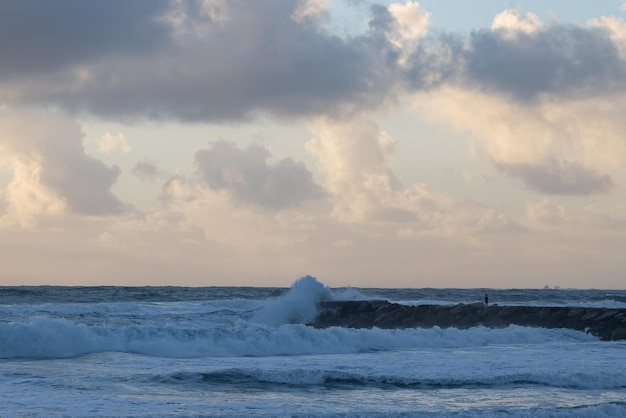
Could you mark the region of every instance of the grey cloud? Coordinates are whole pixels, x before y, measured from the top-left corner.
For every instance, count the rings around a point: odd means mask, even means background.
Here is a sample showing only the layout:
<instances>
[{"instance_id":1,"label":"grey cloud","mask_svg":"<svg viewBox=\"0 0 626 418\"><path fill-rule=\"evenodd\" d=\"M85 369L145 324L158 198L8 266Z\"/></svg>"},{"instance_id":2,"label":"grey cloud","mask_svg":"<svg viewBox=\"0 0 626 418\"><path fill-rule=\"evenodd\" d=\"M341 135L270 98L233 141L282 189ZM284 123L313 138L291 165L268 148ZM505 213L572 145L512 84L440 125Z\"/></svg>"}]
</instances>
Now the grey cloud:
<instances>
[{"instance_id":1,"label":"grey cloud","mask_svg":"<svg viewBox=\"0 0 626 418\"><path fill-rule=\"evenodd\" d=\"M463 80L466 64L467 40L459 35L444 33L434 37L429 38L428 42L420 44L417 49L408 59L408 66L402 70L402 80L410 91L425 91L432 90L447 84L453 84Z\"/></svg>"},{"instance_id":2,"label":"grey cloud","mask_svg":"<svg viewBox=\"0 0 626 418\"><path fill-rule=\"evenodd\" d=\"M468 48L465 57L467 82L479 84L484 90L502 92L522 101L530 100L544 94L560 97L593 95L602 94L626 87L626 67L607 31L600 28L588 28L570 25L550 25L546 29L530 35L521 34L513 39L504 38L499 31L482 30L471 34Z\"/></svg>"},{"instance_id":3,"label":"grey cloud","mask_svg":"<svg viewBox=\"0 0 626 418\"><path fill-rule=\"evenodd\" d=\"M165 43L169 36L169 29L160 19L169 6L169 0L132 1L122 0L57 0L53 1L41 0L9 0L0 2L0 77L23 76L31 74L41 74L65 68L74 64L100 59L107 54L143 53L147 50L153 50L159 45Z\"/></svg>"},{"instance_id":4,"label":"grey cloud","mask_svg":"<svg viewBox=\"0 0 626 418\"><path fill-rule=\"evenodd\" d=\"M41 181L64 198L70 209L75 212L88 215L104 215L122 212L126 208L110 190L120 175L120 170L117 166L109 167L100 161L85 155L81 156L76 154L67 158L58 158L52 154L42 165Z\"/></svg>"},{"instance_id":5,"label":"grey cloud","mask_svg":"<svg viewBox=\"0 0 626 418\"><path fill-rule=\"evenodd\" d=\"M64 127L57 131L51 131L48 137L40 138L39 150L42 154L40 181L64 199L71 211L88 215L104 215L120 213L128 208L110 191L120 174L120 170L117 166L109 167L102 162L86 154L82 145L82 134L77 126L66 122Z\"/></svg>"},{"instance_id":6,"label":"grey cloud","mask_svg":"<svg viewBox=\"0 0 626 418\"><path fill-rule=\"evenodd\" d=\"M512 176L520 178L527 187L538 192L551 195L566 195L581 196L599 193L606 193L613 189L614 185L612 178L608 175L599 173L585 167L581 164L577 162L565 162L553 161L544 165L521 164L511 164L507 165L499 164L495 164L501 169Z\"/></svg>"},{"instance_id":7,"label":"grey cloud","mask_svg":"<svg viewBox=\"0 0 626 418\"><path fill-rule=\"evenodd\" d=\"M311 172L301 163L296 162L290 158L282 159L274 166L268 165L267 160L270 156L269 150L259 145L252 145L245 149L240 149L233 143L221 141L210 144L210 148L201 150L196 153L196 162L201 176L211 189L218 190L228 190L236 201L247 203L263 205L273 209L282 209L296 206L307 200L318 199L324 196L323 190L313 180Z\"/></svg>"},{"instance_id":8,"label":"grey cloud","mask_svg":"<svg viewBox=\"0 0 626 418\"><path fill-rule=\"evenodd\" d=\"M507 95L517 100L528 101L545 94L561 97L598 94L626 88L626 67L608 33L603 28L552 24L537 33L508 39L499 31L483 30L474 32L467 38L447 32L424 39L403 66L398 64L400 53L388 40L395 23L387 9L379 5L372 6L368 31L352 38L338 38L313 22L297 23L291 17L302 0L230 1L215 21L201 9L199 1L186 2L107 0L62 0L55 2L40 0L15 0L0 3L0 100L8 104L51 104L78 113L87 113L118 120L149 119L177 119L195 121L216 121L252 118L262 113L286 117L298 117L316 114L333 115L378 107L397 99L401 92L433 89L446 84L459 84ZM175 4L184 4L188 19L178 26L158 17ZM82 64L80 75L75 71L78 64Z\"/></svg>"},{"instance_id":9,"label":"grey cloud","mask_svg":"<svg viewBox=\"0 0 626 418\"><path fill-rule=\"evenodd\" d=\"M201 34L177 33L175 40L161 43L158 50L136 56L109 55L105 61L94 56L87 69L88 77L78 80L72 71L54 75L40 74L9 85L17 103L51 103L76 112L85 112L113 119L153 118L170 118L211 121L254 117L259 112L291 117L313 114L333 114L351 107L378 107L393 91L395 61L385 54L389 47L382 37L374 37L374 28L369 34L352 39L340 39L311 24L298 24L291 17L299 2L295 0L253 2L240 0L228 1L228 21L216 23L196 15L190 17L189 26L200 25L206 30ZM62 60L62 57L44 58L40 60ZM124 48L123 41L110 47ZM2 81L0 77L0 98L2 94Z\"/></svg>"},{"instance_id":10,"label":"grey cloud","mask_svg":"<svg viewBox=\"0 0 626 418\"><path fill-rule=\"evenodd\" d=\"M145 161L140 161L132 168L132 173L140 179L144 181L153 180L159 177L161 173L158 167L152 163Z\"/></svg>"},{"instance_id":11,"label":"grey cloud","mask_svg":"<svg viewBox=\"0 0 626 418\"><path fill-rule=\"evenodd\" d=\"M471 33L468 38L450 33L442 33L431 37L414 52L408 61L410 65L402 70L402 77L411 90L428 90L447 84L455 84L507 96L520 102L528 102L544 96L563 98L591 97L626 90L626 64L608 31L600 27L590 27L562 24L551 24L533 34L520 33L515 37L507 36L506 32L483 29Z\"/></svg>"}]
</instances>

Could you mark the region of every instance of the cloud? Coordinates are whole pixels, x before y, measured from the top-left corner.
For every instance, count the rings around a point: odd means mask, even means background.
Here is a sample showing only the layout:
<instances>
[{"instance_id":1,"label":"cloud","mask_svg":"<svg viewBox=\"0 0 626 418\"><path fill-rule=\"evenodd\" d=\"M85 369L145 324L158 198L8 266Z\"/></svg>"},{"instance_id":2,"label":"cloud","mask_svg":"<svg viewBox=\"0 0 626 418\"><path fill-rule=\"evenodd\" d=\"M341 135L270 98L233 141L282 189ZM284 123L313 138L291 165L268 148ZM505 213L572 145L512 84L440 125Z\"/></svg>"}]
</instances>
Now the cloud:
<instances>
[{"instance_id":1,"label":"cloud","mask_svg":"<svg viewBox=\"0 0 626 418\"><path fill-rule=\"evenodd\" d=\"M438 266L451 266L446 260L455 259L477 260L480 265L507 253L511 247L498 246L492 247L486 237L496 237L519 233L520 227L501 213L488 210L470 214L453 212L459 209L448 203L447 212L421 210L422 219L409 221L391 217L373 217L375 223L365 222L360 224L356 221L340 218L325 205L308 204L276 212L258 209L258 207L234 202L230 193L226 189L216 190L203 186L192 180L179 177L168 182L166 203L159 218L167 229L169 212L177 224L192 225L203 231L207 240L213 240L222 250L219 257L215 257L211 249L204 269L222 271L218 265L233 263L226 270L236 283L245 283L244 277L259 279L259 275L275 273L271 266L281 265L281 271L295 272L312 269L327 277L358 277L374 284L386 270L388 274L390 265L397 266L392 276L406 277L406 284L415 279L410 271ZM411 231L398 240L399 228ZM425 186L423 191L416 190L416 194L429 192ZM247 264L235 262L246 258ZM474 254L480 245L480 254ZM397 197L402 198L401 191Z\"/></svg>"},{"instance_id":2,"label":"cloud","mask_svg":"<svg viewBox=\"0 0 626 418\"><path fill-rule=\"evenodd\" d=\"M591 27L606 31L620 54L621 60L626 60L626 23L623 19L612 16L605 16L596 19L592 19L587 23Z\"/></svg>"},{"instance_id":3,"label":"cloud","mask_svg":"<svg viewBox=\"0 0 626 418\"><path fill-rule=\"evenodd\" d=\"M578 195L582 196L597 193L605 193L612 190L615 187L613 181L609 175L598 173L591 169L585 167L581 164L577 162L557 161L551 161L541 165L515 164L503 165L499 168L513 176L521 178L522 180L529 188L544 194L574 195Z\"/></svg>"},{"instance_id":4,"label":"cloud","mask_svg":"<svg viewBox=\"0 0 626 418\"><path fill-rule=\"evenodd\" d=\"M115 151L119 151L124 153L128 153L133 150L127 143L125 138L122 133L118 133L117 136L113 135L107 132L98 142L99 146L99 151L103 153L111 153Z\"/></svg>"},{"instance_id":5,"label":"cloud","mask_svg":"<svg viewBox=\"0 0 626 418\"><path fill-rule=\"evenodd\" d=\"M613 231L617 234L621 233L623 227L626 227L626 204L619 202L617 203L593 203L584 207L585 215L590 219L593 224L605 227Z\"/></svg>"},{"instance_id":6,"label":"cloud","mask_svg":"<svg viewBox=\"0 0 626 418\"><path fill-rule=\"evenodd\" d=\"M139 119L176 119L198 121L242 120L268 114L281 117L351 115L396 104L409 91L417 92L452 86L474 87L486 93L502 95L519 102L534 102L547 96L556 100L595 97L624 91L626 76L624 23L618 18L602 18L585 25L542 23L536 15L507 9L496 17L491 28L474 31L467 39L447 33L427 37L430 15L418 3L408 0L386 6L372 5L368 29L350 37L339 38L323 26L328 4L321 0L295 0L255 2L231 0L128 2L98 0L87 5L75 0L64 0L54 6L40 0L28 0L0 6L4 48L0 52L5 73L0 72L0 102L11 106L50 104L72 111L125 121ZM26 22L30 14L39 27L9 22ZM51 36L25 36L40 31Z\"/></svg>"},{"instance_id":7,"label":"cloud","mask_svg":"<svg viewBox=\"0 0 626 418\"><path fill-rule=\"evenodd\" d=\"M526 218L531 224L535 224L553 226L560 226L567 222L571 216L567 212L564 206L553 202L547 198L540 202L532 204L526 204Z\"/></svg>"},{"instance_id":8,"label":"cloud","mask_svg":"<svg viewBox=\"0 0 626 418\"><path fill-rule=\"evenodd\" d=\"M626 178L624 63L626 55L626 24L619 18L600 18L584 24L542 23L535 15L506 10L495 18L492 26L468 35L429 32L430 15L414 1L372 6L368 28L350 36L334 35L326 24L328 10L323 0L212 0L130 3L126 1L51 2L25 0L0 4L0 163L12 174L8 185L0 193L3 232L0 237L3 282L57 281L60 270L67 284L89 283L179 284L243 284L286 285L305 271L313 271L340 286L352 282L374 285L386 276L394 286L414 286L416 270L424 273L419 285L503 286L502 276L527 286L545 285L545 277L567 277L568 284L583 287L592 275L615 287L623 285L625 208L618 195L602 196L601 204L580 196L622 191L620 180ZM127 207L113 192L121 170L84 153L80 126L60 115L65 111L117 120L170 119L213 122L246 120L260 116L308 119L312 136L306 148L316 160L323 186L316 183L311 169L289 158L274 158L264 145L242 147L226 141L212 143L196 154L194 176L164 174L152 161L140 160L131 171L137 178L162 185L159 207L117 216L75 216L121 214ZM459 129L477 155L540 196L516 219L501 207L514 207L518 189L495 181L488 191L501 186L505 196L480 195L499 204L460 202L420 181L405 186L393 171L395 139L378 125L377 118L411 94L421 118L427 112L445 125ZM124 136L115 135L103 142L103 151L125 150ZM552 201L557 195L576 196L566 205ZM29 105L57 110L35 112L19 108ZM484 190L476 185L462 195ZM22 230L14 224L38 226Z\"/></svg>"},{"instance_id":9,"label":"cloud","mask_svg":"<svg viewBox=\"0 0 626 418\"><path fill-rule=\"evenodd\" d=\"M467 71L464 75L467 84L478 84L483 91L505 94L516 100L522 101L535 100L545 95L563 98L598 96L616 91L624 91L626 84L626 67L610 31L598 24L584 26L569 24L541 24L536 16L531 14L523 15L518 12L506 11L496 17L492 30L479 30L471 34L466 54L464 59Z\"/></svg>"},{"instance_id":10,"label":"cloud","mask_svg":"<svg viewBox=\"0 0 626 418\"><path fill-rule=\"evenodd\" d=\"M415 93L453 87L478 90L486 94L497 95L532 107L546 100L552 100L556 102L605 97L626 92L626 23L621 19L613 17L604 17L581 24L552 22L544 23L533 13L522 13L516 10L506 10L495 17L491 27L472 31L467 38L445 32L425 39L406 59L407 64L398 73L398 77L403 77L407 87Z\"/></svg>"},{"instance_id":11,"label":"cloud","mask_svg":"<svg viewBox=\"0 0 626 418\"><path fill-rule=\"evenodd\" d=\"M6 203L6 211L3 216L0 216L0 226L7 226L16 223L23 226L32 226L36 224L35 216L40 215L55 215L61 213L66 207L65 202L44 186L40 182L41 168L37 163L27 158L15 158L10 164L13 174L12 180L8 185L4 193L3 199Z\"/></svg>"},{"instance_id":12,"label":"cloud","mask_svg":"<svg viewBox=\"0 0 626 418\"><path fill-rule=\"evenodd\" d=\"M328 12L329 6L326 0L303 0L297 7L291 16L293 20L299 23L302 23L308 20L324 20L328 18Z\"/></svg>"},{"instance_id":13,"label":"cloud","mask_svg":"<svg viewBox=\"0 0 626 418\"><path fill-rule=\"evenodd\" d=\"M495 17L491 29L495 32L502 32L501 34L504 38L516 41L522 36L531 36L541 30L544 26L537 15L533 13L524 14L518 10L509 9L502 12Z\"/></svg>"},{"instance_id":14,"label":"cloud","mask_svg":"<svg viewBox=\"0 0 626 418\"><path fill-rule=\"evenodd\" d=\"M303 22L293 18L295 11L309 10L320 3L294 0L258 2L232 1L183 2L182 12L173 7L159 23L167 25L142 52L133 55L122 53L128 48L123 40L113 41L92 51L89 58L55 57L49 64L45 55L38 59L45 62L31 67L44 68L53 66L60 70L51 74L44 71L17 79L0 78L0 99L11 105L49 103L79 113L86 113L119 120L129 120L146 118L212 121L252 118L261 113L290 117L349 112L355 108L380 106L393 97L394 67L398 64L386 54L392 45L383 38L375 39L369 34L343 39L333 35L309 19ZM137 18L137 26L151 21L163 8L154 5ZM126 2L115 1L108 9L125 13ZM5 20L17 18L11 10L5 10ZM35 43L33 50L45 48ZM139 45L132 37L130 45ZM107 35L114 40L118 33Z\"/></svg>"},{"instance_id":15,"label":"cloud","mask_svg":"<svg viewBox=\"0 0 626 418\"><path fill-rule=\"evenodd\" d=\"M250 204L263 205L273 209L282 209L297 206L306 201L319 199L324 196L323 190L314 182L312 174L302 162L297 162L290 158L281 159L274 166L268 165L267 161L271 156L270 151L260 145L251 145L245 149L238 148L236 144L224 141L211 143L210 148L198 151L195 157L200 176L212 190L227 190L236 201Z\"/></svg>"},{"instance_id":16,"label":"cloud","mask_svg":"<svg viewBox=\"0 0 626 418\"><path fill-rule=\"evenodd\" d=\"M443 88L428 94L416 96L417 108L430 114L443 123L454 126L470 137L477 155L492 163L499 170L522 181L529 189L543 194L581 196L614 191L615 179L620 178L623 171L623 162L626 157L626 145L622 133L626 127L626 123L617 110L626 102L626 95L617 95L602 99L593 97L580 100L547 100L536 103L517 102L506 96L469 87Z\"/></svg>"},{"instance_id":17,"label":"cloud","mask_svg":"<svg viewBox=\"0 0 626 418\"><path fill-rule=\"evenodd\" d=\"M79 125L60 116L43 111L18 112L8 111L0 111L0 148L2 152L2 163L13 171L13 181L8 185L9 207L13 213L34 214L53 212L57 213L64 208L79 214L90 215L105 215L119 213L127 208L110 190L120 174L120 170L117 166L109 167L100 161L86 154L82 144L83 135Z\"/></svg>"},{"instance_id":18,"label":"cloud","mask_svg":"<svg viewBox=\"0 0 626 418\"><path fill-rule=\"evenodd\" d=\"M339 219L350 222L405 222L418 220L421 213L441 210L450 204L450 198L446 195L432 191L425 184L415 184L405 189L392 171L390 158L393 152L395 141L389 134L381 130L374 121L365 116L339 121L331 119L321 119L312 124L310 129L314 136L307 144L307 149L318 161L319 169L325 178L324 188L331 194L334 207L334 215Z\"/></svg>"},{"instance_id":19,"label":"cloud","mask_svg":"<svg viewBox=\"0 0 626 418\"><path fill-rule=\"evenodd\" d=\"M157 180L162 174L158 167L154 164L150 162L146 161L140 161L132 168L132 173L140 179L144 181Z\"/></svg>"},{"instance_id":20,"label":"cloud","mask_svg":"<svg viewBox=\"0 0 626 418\"><path fill-rule=\"evenodd\" d=\"M262 114L284 117L309 117L322 115L339 120L354 118L366 111L396 105L407 93L427 94L435 98L429 107L480 138L482 155L503 171L522 180L527 186L541 193L580 195L611 191L616 162L606 165L607 159L622 161L624 145L619 133L625 127L613 108L624 102L626 25L618 18L597 19L585 25L542 23L536 15L508 9L495 17L492 27L474 32L466 39L448 34L427 37L430 15L414 1L371 7L368 30L351 37L339 38L323 28L322 21L328 11L326 2L315 0L248 2L241 0L212 0L167 3L129 9L130 14L142 14L136 21L120 22L119 30L132 38L129 48L145 42L138 32L144 23L148 31L160 31L144 54L130 55L116 42L114 35L104 32L117 26L93 28L101 42L91 55L78 59L70 58L53 73L26 73L18 80L0 76L0 100L10 105L47 103L74 111L122 120L141 118L210 121L252 118ZM454 103L438 109L434 102L445 102L451 91L463 96L464 110ZM379 188L395 190L393 175L379 169ZM333 163L325 145L318 149L322 165ZM126 10L121 2L93 6L113 10ZM110 143L103 149L124 148L122 142ZM22 9L5 10L19 17ZM582 116L579 122L565 111ZM331 187L339 185L329 176ZM589 125L593 113L596 122Z\"/></svg>"},{"instance_id":21,"label":"cloud","mask_svg":"<svg viewBox=\"0 0 626 418\"><path fill-rule=\"evenodd\" d=\"M22 78L35 75L43 76L52 72L63 70L75 65L91 63L99 60L108 55L131 54L143 54L153 50L167 41L169 29L160 19L169 7L169 0L159 0L129 2L122 0L93 0L86 2L79 0L60 0L53 2L42 0L21 0L0 3L0 78Z\"/></svg>"},{"instance_id":22,"label":"cloud","mask_svg":"<svg viewBox=\"0 0 626 418\"><path fill-rule=\"evenodd\" d=\"M415 46L415 43L427 33L429 27L430 13L428 13L416 2L406 0L405 4L396 3L391 4L388 8L388 12L395 19L395 24L393 29L388 36L391 43L401 50L408 49Z\"/></svg>"}]
</instances>

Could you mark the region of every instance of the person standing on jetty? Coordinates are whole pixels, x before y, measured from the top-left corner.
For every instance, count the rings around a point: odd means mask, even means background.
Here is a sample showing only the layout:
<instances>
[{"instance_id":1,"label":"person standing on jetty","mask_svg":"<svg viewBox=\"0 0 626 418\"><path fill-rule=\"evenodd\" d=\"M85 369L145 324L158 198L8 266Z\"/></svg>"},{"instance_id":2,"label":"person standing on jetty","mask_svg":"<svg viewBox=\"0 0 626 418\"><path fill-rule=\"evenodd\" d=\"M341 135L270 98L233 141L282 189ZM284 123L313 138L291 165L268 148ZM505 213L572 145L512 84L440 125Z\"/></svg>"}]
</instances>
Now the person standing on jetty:
<instances>
[{"instance_id":1,"label":"person standing on jetty","mask_svg":"<svg viewBox=\"0 0 626 418\"><path fill-rule=\"evenodd\" d=\"M487 293L486 295L485 293L484 300L484 304L487 305L488 305L489 298Z\"/></svg>"}]
</instances>

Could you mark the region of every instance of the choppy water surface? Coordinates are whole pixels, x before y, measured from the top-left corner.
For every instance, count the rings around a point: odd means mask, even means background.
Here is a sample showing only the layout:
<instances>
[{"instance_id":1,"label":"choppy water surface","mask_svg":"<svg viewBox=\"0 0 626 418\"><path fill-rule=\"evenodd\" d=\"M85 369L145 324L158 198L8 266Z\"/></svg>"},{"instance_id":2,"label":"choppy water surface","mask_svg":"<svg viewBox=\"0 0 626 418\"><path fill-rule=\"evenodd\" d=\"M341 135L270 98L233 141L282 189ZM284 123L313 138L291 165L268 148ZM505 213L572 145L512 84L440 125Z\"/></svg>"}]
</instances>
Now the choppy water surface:
<instances>
[{"instance_id":1,"label":"choppy water surface","mask_svg":"<svg viewBox=\"0 0 626 418\"><path fill-rule=\"evenodd\" d=\"M363 330L336 328L320 330L303 325L315 317L317 301L331 299L386 299L407 304L476 302L488 291L491 301L501 304L543 306L585 306L626 308L626 291L589 290L389 289L329 289L310 276L299 281L290 289L265 288L91 287L0 287L0 416L365 416L626 417L626 342L604 342L584 333L562 329L547 330L512 326L505 329L453 329Z\"/></svg>"}]
</instances>

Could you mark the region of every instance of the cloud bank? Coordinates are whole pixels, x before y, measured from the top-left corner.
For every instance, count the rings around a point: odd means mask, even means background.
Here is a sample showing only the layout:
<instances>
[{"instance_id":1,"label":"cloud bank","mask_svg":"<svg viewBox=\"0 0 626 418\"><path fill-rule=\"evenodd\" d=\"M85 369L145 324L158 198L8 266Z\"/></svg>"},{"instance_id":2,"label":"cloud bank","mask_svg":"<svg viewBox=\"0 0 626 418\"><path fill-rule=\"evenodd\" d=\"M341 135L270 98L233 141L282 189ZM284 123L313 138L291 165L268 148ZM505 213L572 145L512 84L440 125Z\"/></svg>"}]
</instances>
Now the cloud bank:
<instances>
[{"instance_id":1,"label":"cloud bank","mask_svg":"<svg viewBox=\"0 0 626 418\"><path fill-rule=\"evenodd\" d=\"M112 271L97 254L105 254L132 266L135 260L158 265L159 274L176 271L175 263L184 260L191 273L210 269L227 277L255 275L254 266L231 266L243 258L260 265L283 262L285 270L297 276L303 266L355 275L351 268L379 277L395 265L413 273L424 267L434 279L452 274L449 260L492 278L524 269L524 260L535 260L538 271L558 274L559 267L590 252L612 278L624 266L609 248L620 248L625 243L606 226L623 225L622 206L588 200L621 193L626 176L626 124L621 111L626 104L626 24L618 17L600 17L581 23L545 22L536 14L507 9L495 17L491 26L465 34L430 30L432 14L417 2L409 0L389 5L372 2L363 31L332 31L333 2L321 0L156 0L131 2L119 0L26 0L0 3L0 162L9 180L0 191L1 227L6 231L45 229L42 234L53 242L56 231L69 231L75 222L85 228L74 236L86 245L77 252L107 273ZM437 188L419 180L406 185L393 169L397 139L382 126L382 119L409 106L419 116L453 129L469 141L472 153L502 175L507 191L523 188L528 202L520 201L521 212ZM207 138L208 144L189 155L190 172L169 172L138 153L140 148L122 133L102 135L92 156L85 150L81 120L141 125L147 123L245 124L261 120L307 124L311 136L305 146L314 162L308 166L258 143L247 146L218 138ZM120 183L129 179L159 189L158 207L141 214L118 196ZM568 228L559 236L549 236L556 249L547 249L543 239L555 228ZM591 249L577 242L584 235L605 244ZM15 242L26 249L33 236L15 235ZM134 160L128 169L103 162ZM570 198L571 207L551 199ZM500 263L501 269L492 273L488 266ZM170 138L171 148L185 138ZM72 264L60 256L61 268ZM168 241L178 247L168 253Z\"/></svg>"},{"instance_id":2,"label":"cloud bank","mask_svg":"<svg viewBox=\"0 0 626 418\"><path fill-rule=\"evenodd\" d=\"M509 147L542 147L544 142L560 143L584 155L589 133L583 126L578 133L550 116L585 100L590 106L616 106L624 102L626 82L626 24L618 18L599 18L584 24L543 23L536 15L508 9L495 17L492 27L473 31L467 39L452 34L428 35L430 15L416 2L371 6L368 30L350 37L339 37L325 28L329 8L325 2L296 0L259 2L231 0L128 2L98 0L88 5L72 0L65 0L53 6L43 1L32 0L1 5L3 49L0 70L0 102L7 106L51 104L74 113L124 121L151 119L199 121L249 120L263 114L281 118L358 117L361 113L389 109L412 95L444 96L454 89L457 95L479 93L478 103L467 103L466 113L480 106L497 106L500 117L510 125L507 141ZM494 153L492 134L480 125L484 120L467 117L463 127L486 140L489 158L498 167L539 193L577 195L612 191L614 180L602 161L588 161L579 156L544 150L519 161L509 161ZM623 153L623 140L614 140L624 126L610 110L592 114L604 124L604 136ZM529 125L544 125L548 140L525 128L513 133L516 124L527 126L529 113L537 119ZM460 125L458 112L444 109L438 113L449 122ZM575 116L589 125L592 116L582 113ZM15 25L30 18L34 26ZM27 36L35 28L41 36ZM592 140L594 147L604 145Z\"/></svg>"}]
</instances>

